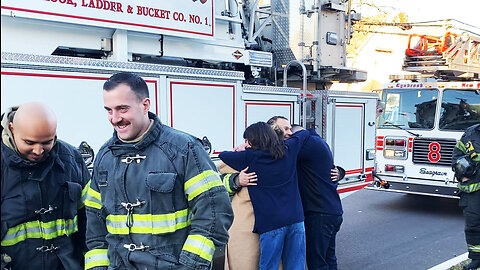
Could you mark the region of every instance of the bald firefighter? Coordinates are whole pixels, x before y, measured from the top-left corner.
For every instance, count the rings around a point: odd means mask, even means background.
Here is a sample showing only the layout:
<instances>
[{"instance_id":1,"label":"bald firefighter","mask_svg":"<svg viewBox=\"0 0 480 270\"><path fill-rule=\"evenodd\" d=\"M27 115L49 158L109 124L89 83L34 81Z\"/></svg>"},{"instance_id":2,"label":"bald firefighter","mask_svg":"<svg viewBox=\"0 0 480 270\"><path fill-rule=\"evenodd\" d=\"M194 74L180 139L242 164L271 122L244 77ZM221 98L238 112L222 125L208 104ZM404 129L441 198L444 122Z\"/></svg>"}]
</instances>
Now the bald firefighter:
<instances>
[{"instance_id":1,"label":"bald firefighter","mask_svg":"<svg viewBox=\"0 0 480 270\"><path fill-rule=\"evenodd\" d=\"M1 269L74 269L83 269L83 262L85 223L85 213L81 198L82 192L89 178L89 173L79 152L72 146L56 138L57 120L52 110L40 103L27 103L17 107L11 108L2 115L1 124L2 134L1 155Z\"/></svg>"}]
</instances>

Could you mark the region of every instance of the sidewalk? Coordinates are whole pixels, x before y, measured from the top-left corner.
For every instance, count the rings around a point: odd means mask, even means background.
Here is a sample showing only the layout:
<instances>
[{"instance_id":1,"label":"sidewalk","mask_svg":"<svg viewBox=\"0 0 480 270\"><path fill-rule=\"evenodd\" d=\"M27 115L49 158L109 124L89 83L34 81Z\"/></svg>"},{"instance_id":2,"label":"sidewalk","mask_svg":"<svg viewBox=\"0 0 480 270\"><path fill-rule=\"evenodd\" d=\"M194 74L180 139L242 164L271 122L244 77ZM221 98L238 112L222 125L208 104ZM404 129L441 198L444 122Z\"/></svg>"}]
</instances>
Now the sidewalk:
<instances>
[{"instance_id":1,"label":"sidewalk","mask_svg":"<svg viewBox=\"0 0 480 270\"><path fill-rule=\"evenodd\" d=\"M446 270L468 259L468 252L465 253L460 255L442 263L427 270Z\"/></svg>"}]
</instances>

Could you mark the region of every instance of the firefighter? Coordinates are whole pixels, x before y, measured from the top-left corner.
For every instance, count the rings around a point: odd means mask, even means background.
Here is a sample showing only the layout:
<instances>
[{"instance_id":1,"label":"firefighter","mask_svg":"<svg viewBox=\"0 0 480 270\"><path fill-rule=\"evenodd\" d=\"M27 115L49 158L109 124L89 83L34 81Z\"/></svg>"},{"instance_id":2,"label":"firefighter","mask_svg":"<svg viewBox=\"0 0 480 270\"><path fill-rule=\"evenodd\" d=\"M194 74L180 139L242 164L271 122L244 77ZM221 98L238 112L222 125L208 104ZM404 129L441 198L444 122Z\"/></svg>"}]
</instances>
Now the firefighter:
<instances>
[{"instance_id":1,"label":"firefighter","mask_svg":"<svg viewBox=\"0 0 480 270\"><path fill-rule=\"evenodd\" d=\"M223 245L228 241L228 230L233 220L233 214L228 194L216 170L215 166L204 149L200 141L192 136L163 125L155 114L149 112L150 104L147 85L142 78L132 73L124 72L112 75L104 84L103 99L108 118L115 130L112 138L106 142L98 152L94 165L92 182L86 196L85 204L87 208L87 245L89 249L85 256L85 269L149 269L210 269L216 247Z\"/></svg>"},{"instance_id":2,"label":"firefighter","mask_svg":"<svg viewBox=\"0 0 480 270\"><path fill-rule=\"evenodd\" d=\"M83 254L86 250L85 243L85 210L81 201L82 189L86 191L85 187L90 177L88 170L79 152L72 146L56 138L56 118L53 112L41 103L27 103L17 107L11 108L2 115L1 124L2 133L1 156L1 269L67 269L78 270L83 269Z\"/></svg>"},{"instance_id":3,"label":"firefighter","mask_svg":"<svg viewBox=\"0 0 480 270\"><path fill-rule=\"evenodd\" d=\"M458 186L460 191L460 197L459 206L463 209L463 213L465 218L465 233L469 256L472 261L465 269L476 269L480 268L480 167L480 124L476 124L468 128L456 145L453 152L452 165L455 175L459 182Z\"/></svg>"}]
</instances>

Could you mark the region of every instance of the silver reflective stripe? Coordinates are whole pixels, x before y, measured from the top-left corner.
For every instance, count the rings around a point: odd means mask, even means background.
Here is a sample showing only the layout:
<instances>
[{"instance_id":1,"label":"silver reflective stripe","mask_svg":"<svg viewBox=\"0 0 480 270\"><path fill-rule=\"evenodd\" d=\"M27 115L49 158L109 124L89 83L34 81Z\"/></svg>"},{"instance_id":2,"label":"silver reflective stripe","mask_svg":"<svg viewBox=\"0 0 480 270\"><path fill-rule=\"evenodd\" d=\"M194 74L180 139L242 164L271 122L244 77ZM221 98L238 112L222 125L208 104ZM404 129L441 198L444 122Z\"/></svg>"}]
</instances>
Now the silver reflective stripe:
<instances>
[{"instance_id":1,"label":"silver reflective stripe","mask_svg":"<svg viewBox=\"0 0 480 270\"><path fill-rule=\"evenodd\" d=\"M468 185L463 185L459 183L458 188L462 191L468 193L476 192L476 191L480 190L480 183L475 183Z\"/></svg>"},{"instance_id":2,"label":"silver reflective stripe","mask_svg":"<svg viewBox=\"0 0 480 270\"><path fill-rule=\"evenodd\" d=\"M10 229L2 240L2 246L5 246L5 243L9 243L13 241L16 243L24 240L28 237L35 238L41 238L42 232L41 227L36 224L34 224L38 222L28 222L30 223L25 223L21 225L24 228L18 228L18 231L17 228L18 226L14 228ZM20 241L15 241L15 240L19 240Z\"/></svg>"},{"instance_id":3,"label":"silver reflective stripe","mask_svg":"<svg viewBox=\"0 0 480 270\"><path fill-rule=\"evenodd\" d=\"M194 192L197 189L201 187L207 183L211 181L217 181L219 180L219 176L216 174L212 174L214 175L208 175L207 177L199 179L198 181L194 183L189 187L185 190L186 195L187 194L190 194Z\"/></svg>"},{"instance_id":4,"label":"silver reflective stripe","mask_svg":"<svg viewBox=\"0 0 480 270\"><path fill-rule=\"evenodd\" d=\"M133 226L138 227L172 227L179 223L187 222L188 218L189 217L185 216L181 217L177 217L173 220L166 220L158 221L146 220L138 221L140 220L135 220L135 215L134 217L134 222Z\"/></svg>"},{"instance_id":5,"label":"silver reflective stripe","mask_svg":"<svg viewBox=\"0 0 480 270\"><path fill-rule=\"evenodd\" d=\"M210 247L203 242L196 239L188 238L187 239L185 243L186 244L196 247L200 249L209 254L214 254L214 252L215 250Z\"/></svg>"},{"instance_id":6,"label":"silver reflective stripe","mask_svg":"<svg viewBox=\"0 0 480 270\"><path fill-rule=\"evenodd\" d=\"M133 222L133 227L170 227L174 226L178 223L182 223L187 221L189 217L185 216L181 217L177 217L173 220L151 221L153 220L141 220L135 219L136 214L134 214L133 216L134 224ZM125 220L121 221L111 221L113 220L107 218L106 223L107 221L107 226L111 226L115 228L128 228L126 225ZM126 220L126 216L125 214L125 218Z\"/></svg>"},{"instance_id":7,"label":"silver reflective stripe","mask_svg":"<svg viewBox=\"0 0 480 270\"><path fill-rule=\"evenodd\" d=\"M85 255L85 269L88 269L96 267L109 266L108 251L108 249L95 249L88 251Z\"/></svg>"},{"instance_id":8,"label":"silver reflective stripe","mask_svg":"<svg viewBox=\"0 0 480 270\"><path fill-rule=\"evenodd\" d=\"M127 215L108 215L106 219L107 231L112 234L144 233L158 234L172 232L186 227L190 225L190 213L188 209L184 209L174 213L153 215L149 214L132 214L133 221L133 225L129 228L126 224Z\"/></svg>"},{"instance_id":9,"label":"silver reflective stripe","mask_svg":"<svg viewBox=\"0 0 480 270\"><path fill-rule=\"evenodd\" d=\"M102 206L101 195L100 193L94 190L89 186L89 187L86 191L84 203L86 206L98 209L101 209Z\"/></svg>"},{"instance_id":10,"label":"silver reflective stripe","mask_svg":"<svg viewBox=\"0 0 480 270\"><path fill-rule=\"evenodd\" d=\"M38 220L25 223L21 224L9 229L4 237L1 242L1 246L7 246L14 245L19 242L23 241L28 238L42 238L47 240L55 238L60 236L74 234L78 229L77 218L75 215L75 218L70 220L59 219L48 222L43 222Z\"/></svg>"},{"instance_id":11,"label":"silver reflective stripe","mask_svg":"<svg viewBox=\"0 0 480 270\"><path fill-rule=\"evenodd\" d=\"M186 240L182 249L192 253L198 255L202 258L208 261L212 261L213 255L215 251L215 247L212 241L205 237L201 235L189 235Z\"/></svg>"}]
</instances>

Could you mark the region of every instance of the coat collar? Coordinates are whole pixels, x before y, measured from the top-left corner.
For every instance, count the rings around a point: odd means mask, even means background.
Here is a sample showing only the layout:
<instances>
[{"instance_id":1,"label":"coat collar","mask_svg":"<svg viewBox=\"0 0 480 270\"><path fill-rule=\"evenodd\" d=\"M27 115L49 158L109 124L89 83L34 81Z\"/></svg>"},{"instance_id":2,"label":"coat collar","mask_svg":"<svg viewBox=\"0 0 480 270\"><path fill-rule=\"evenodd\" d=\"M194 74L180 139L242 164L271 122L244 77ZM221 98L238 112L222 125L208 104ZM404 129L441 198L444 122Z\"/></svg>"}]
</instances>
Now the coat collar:
<instances>
[{"instance_id":1,"label":"coat collar","mask_svg":"<svg viewBox=\"0 0 480 270\"><path fill-rule=\"evenodd\" d=\"M2 142L2 148L4 148L5 159L7 160L7 164L12 167L15 167L20 169L27 170L32 172L28 179L36 181L43 181L48 173L49 173L56 164L59 169L60 168L62 172L66 172L64 163L59 157L59 149L61 143L57 142L49 153L47 158L43 161L38 163L31 162L19 156L15 151L8 147Z\"/></svg>"}]
</instances>

